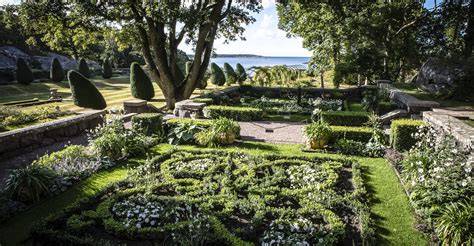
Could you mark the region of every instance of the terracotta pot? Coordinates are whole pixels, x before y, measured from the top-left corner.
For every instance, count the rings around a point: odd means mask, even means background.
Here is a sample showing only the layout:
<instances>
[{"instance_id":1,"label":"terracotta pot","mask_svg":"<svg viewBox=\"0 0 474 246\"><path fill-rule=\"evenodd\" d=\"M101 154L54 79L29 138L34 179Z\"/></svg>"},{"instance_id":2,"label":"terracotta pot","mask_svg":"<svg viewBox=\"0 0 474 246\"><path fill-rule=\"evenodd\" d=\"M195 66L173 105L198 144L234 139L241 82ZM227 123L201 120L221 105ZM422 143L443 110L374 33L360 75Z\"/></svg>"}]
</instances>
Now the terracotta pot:
<instances>
[{"instance_id":1,"label":"terracotta pot","mask_svg":"<svg viewBox=\"0 0 474 246\"><path fill-rule=\"evenodd\" d=\"M311 139L309 142L310 148L313 149L320 149L324 148L324 146L328 144L329 138L327 137L323 137L325 138Z\"/></svg>"}]
</instances>

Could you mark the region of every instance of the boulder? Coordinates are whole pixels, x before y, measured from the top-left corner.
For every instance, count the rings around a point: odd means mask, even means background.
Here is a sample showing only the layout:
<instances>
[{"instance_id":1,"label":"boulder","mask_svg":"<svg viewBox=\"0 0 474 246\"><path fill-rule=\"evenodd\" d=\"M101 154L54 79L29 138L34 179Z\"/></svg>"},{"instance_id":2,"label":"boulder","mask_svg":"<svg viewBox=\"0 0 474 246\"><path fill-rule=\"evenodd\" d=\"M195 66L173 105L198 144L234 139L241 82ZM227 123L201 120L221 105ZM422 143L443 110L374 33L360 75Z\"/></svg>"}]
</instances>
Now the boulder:
<instances>
[{"instance_id":1,"label":"boulder","mask_svg":"<svg viewBox=\"0 0 474 246\"><path fill-rule=\"evenodd\" d=\"M78 66L78 62L75 60L71 58L61 55L49 52L48 52L46 56L34 56L33 58L40 63L41 70L48 71L49 71L53 58L57 58L61 64L64 70L76 70Z\"/></svg>"},{"instance_id":2,"label":"boulder","mask_svg":"<svg viewBox=\"0 0 474 246\"><path fill-rule=\"evenodd\" d=\"M452 94L455 90L457 86L458 81L465 75L465 67L462 63L457 63L453 61L445 59L433 58L429 58L422 66L420 70L416 79L416 83L419 88L431 94L441 95L440 96Z\"/></svg>"},{"instance_id":3,"label":"boulder","mask_svg":"<svg viewBox=\"0 0 474 246\"><path fill-rule=\"evenodd\" d=\"M0 68L11 68L16 69L16 62L18 58L23 58L30 66L32 62L32 61L31 57L19 49L15 47L11 46L2 46L4 47L0 47Z\"/></svg>"}]
</instances>

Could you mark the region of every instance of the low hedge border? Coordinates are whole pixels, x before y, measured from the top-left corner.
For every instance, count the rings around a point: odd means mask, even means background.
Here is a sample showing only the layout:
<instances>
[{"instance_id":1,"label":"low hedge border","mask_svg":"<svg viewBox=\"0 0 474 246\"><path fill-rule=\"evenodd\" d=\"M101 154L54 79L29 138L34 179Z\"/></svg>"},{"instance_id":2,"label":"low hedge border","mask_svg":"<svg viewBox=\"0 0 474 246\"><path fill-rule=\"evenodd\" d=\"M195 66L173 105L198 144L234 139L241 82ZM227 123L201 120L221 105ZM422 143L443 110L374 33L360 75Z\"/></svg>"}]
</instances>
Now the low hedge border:
<instances>
[{"instance_id":1,"label":"low hedge border","mask_svg":"<svg viewBox=\"0 0 474 246\"><path fill-rule=\"evenodd\" d=\"M391 146L395 149L399 151L406 151L416 144L416 141L412 135L417 132L419 126L423 125L425 123L421 120L405 119L398 119L392 121L391 126L391 131L390 140Z\"/></svg>"},{"instance_id":2,"label":"low hedge border","mask_svg":"<svg viewBox=\"0 0 474 246\"><path fill-rule=\"evenodd\" d=\"M397 109L399 108L398 105L392 102L380 102L378 106L377 107L377 113L380 115L382 115Z\"/></svg>"},{"instance_id":3,"label":"low hedge border","mask_svg":"<svg viewBox=\"0 0 474 246\"><path fill-rule=\"evenodd\" d=\"M204 108L204 116L208 118L215 119L220 117L224 117L232 119L238 121L245 121L262 120L264 113L262 109L246 107L221 106L211 105Z\"/></svg>"},{"instance_id":4,"label":"low hedge border","mask_svg":"<svg viewBox=\"0 0 474 246\"><path fill-rule=\"evenodd\" d=\"M322 112L321 113L321 118L326 122L331 125L342 126L362 126L366 123L367 123L369 119L370 113L366 112L350 111L324 111Z\"/></svg>"},{"instance_id":5,"label":"low hedge border","mask_svg":"<svg viewBox=\"0 0 474 246\"><path fill-rule=\"evenodd\" d=\"M331 137L331 141L333 144L336 140L341 139L348 139L361 142L366 143L371 139L372 135L372 129L367 127L360 127L338 126L331 126L332 132Z\"/></svg>"}]
</instances>

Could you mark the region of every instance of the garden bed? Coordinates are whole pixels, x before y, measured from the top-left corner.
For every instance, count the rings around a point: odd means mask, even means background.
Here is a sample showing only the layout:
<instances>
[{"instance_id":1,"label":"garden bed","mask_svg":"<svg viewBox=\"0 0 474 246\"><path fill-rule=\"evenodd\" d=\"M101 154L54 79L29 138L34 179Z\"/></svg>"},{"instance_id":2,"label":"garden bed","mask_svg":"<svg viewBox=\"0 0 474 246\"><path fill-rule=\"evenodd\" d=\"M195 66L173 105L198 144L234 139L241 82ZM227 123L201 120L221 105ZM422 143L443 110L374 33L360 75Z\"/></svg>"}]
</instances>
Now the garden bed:
<instances>
[{"instance_id":1,"label":"garden bed","mask_svg":"<svg viewBox=\"0 0 474 246\"><path fill-rule=\"evenodd\" d=\"M44 221L34 229L33 238L35 242L48 243L78 243L93 244L99 242L115 244L134 244L147 239L150 243L236 245L274 243L278 242L292 244L305 241L311 245L329 245L367 241L372 237L373 230L370 226L369 209L365 202L366 193L359 164L351 159L335 159L312 157L278 156L259 157L244 153L226 152L175 151L156 157L132 173L128 180L94 197L81 202L61 213Z\"/></svg>"}]
</instances>

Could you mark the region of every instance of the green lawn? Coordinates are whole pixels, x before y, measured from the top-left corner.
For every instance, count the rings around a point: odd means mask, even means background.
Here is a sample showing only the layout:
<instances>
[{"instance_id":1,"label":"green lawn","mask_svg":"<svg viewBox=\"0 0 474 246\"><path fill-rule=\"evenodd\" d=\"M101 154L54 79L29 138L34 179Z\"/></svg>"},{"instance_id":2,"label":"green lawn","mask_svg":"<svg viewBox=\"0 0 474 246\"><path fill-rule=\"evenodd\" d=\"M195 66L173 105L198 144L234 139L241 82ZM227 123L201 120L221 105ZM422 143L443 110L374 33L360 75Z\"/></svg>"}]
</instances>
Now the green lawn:
<instances>
[{"instance_id":1,"label":"green lawn","mask_svg":"<svg viewBox=\"0 0 474 246\"><path fill-rule=\"evenodd\" d=\"M371 208L379 237L377 245L427 245L428 243L422 235L414 229L414 219L412 210L402 188L389 164L382 158L367 158L355 157L362 165L366 173L365 178L368 188L371 193ZM56 212L82 198L92 196L112 182L124 179L127 174L127 167L121 166L108 171L98 173L74 186L58 196L45 200L0 226L0 245L15 245L27 239L28 232L31 228L33 222ZM314 155L330 157L337 157L338 155L331 154L311 153L301 152L301 145L289 144L274 144L251 142L244 142L238 145L224 148L230 151L245 151L255 155L268 154L299 155ZM155 147L152 151L157 153L166 151L174 147L170 145L164 144ZM190 149L203 149L195 146L181 146L177 148ZM132 159L131 164L140 162Z\"/></svg>"},{"instance_id":2,"label":"green lawn","mask_svg":"<svg viewBox=\"0 0 474 246\"><path fill-rule=\"evenodd\" d=\"M414 85L412 84L400 83L396 83L392 85L406 93L411 95L421 100L434 101L439 102L442 108L443 107L460 107L465 109L466 110L474 110L474 102L470 102L460 101L453 99L441 99L437 98L430 94L419 89Z\"/></svg>"},{"instance_id":3,"label":"green lawn","mask_svg":"<svg viewBox=\"0 0 474 246\"><path fill-rule=\"evenodd\" d=\"M474 120L464 120L464 124L465 123L470 126L473 127L474 127Z\"/></svg>"},{"instance_id":4,"label":"green lawn","mask_svg":"<svg viewBox=\"0 0 474 246\"><path fill-rule=\"evenodd\" d=\"M16 83L7 85L0 85L0 103L37 98L41 100L47 100L50 94L49 89L52 88L58 88L58 91L64 101L60 103L54 103L35 106L35 107L54 106L59 106L64 110L69 110L77 112L85 109L75 106L71 100L71 94L68 81L63 81L59 83L50 82L34 83L28 85L24 85ZM102 94L107 102L108 108L121 107L124 101L133 99L130 89L129 76L114 77L107 79L98 76L90 79ZM148 102L158 107L161 107L165 105L164 97L159 87L154 82L155 98ZM216 87L210 83L206 90L197 90L193 93L193 97L209 92L215 89Z\"/></svg>"}]
</instances>

